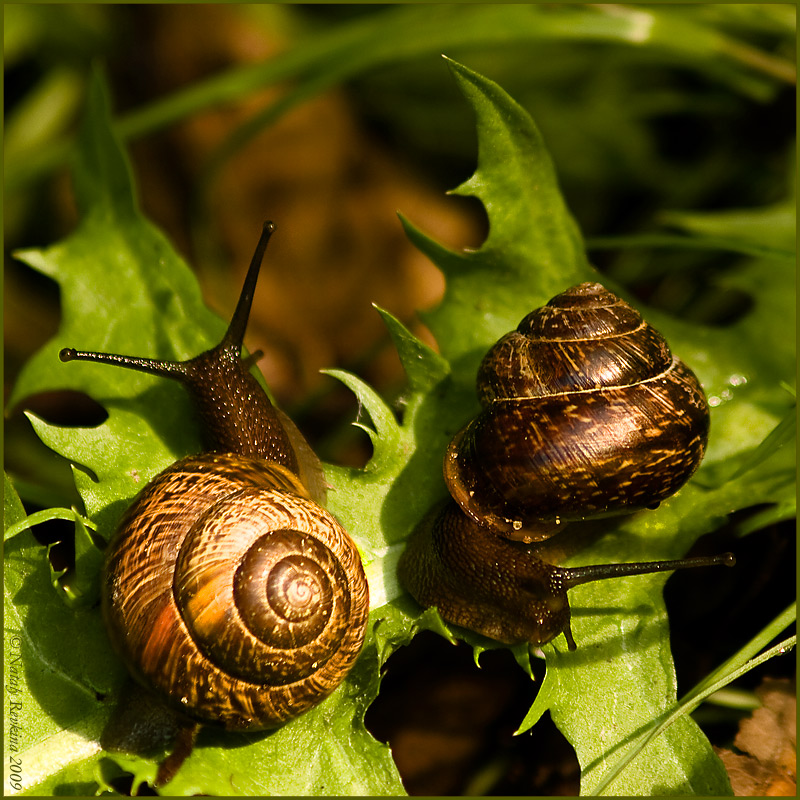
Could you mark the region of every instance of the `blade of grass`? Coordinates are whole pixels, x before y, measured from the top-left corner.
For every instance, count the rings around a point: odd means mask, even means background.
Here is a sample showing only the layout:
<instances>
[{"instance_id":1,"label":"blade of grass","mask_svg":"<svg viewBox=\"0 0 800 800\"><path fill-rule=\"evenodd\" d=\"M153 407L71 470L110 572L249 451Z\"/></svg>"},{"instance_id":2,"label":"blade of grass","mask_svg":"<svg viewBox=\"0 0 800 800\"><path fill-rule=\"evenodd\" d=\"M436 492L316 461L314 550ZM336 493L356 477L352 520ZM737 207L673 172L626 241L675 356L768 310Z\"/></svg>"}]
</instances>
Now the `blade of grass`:
<instances>
[{"instance_id":1,"label":"blade of grass","mask_svg":"<svg viewBox=\"0 0 800 800\"><path fill-rule=\"evenodd\" d=\"M97 529L96 523L78 514L74 509L60 508L49 508L32 514L5 529L4 540L7 541L22 532L42 523L57 520L64 520L74 522L80 521L85 525L93 530Z\"/></svg>"},{"instance_id":2,"label":"blade of grass","mask_svg":"<svg viewBox=\"0 0 800 800\"><path fill-rule=\"evenodd\" d=\"M796 620L796 603L785 610L736 653L685 695L669 710L637 735L626 752L603 777L590 794L601 795L620 773L644 748L649 742L661 734L679 718L692 712L706 698L751 670L775 656L784 654L796 646L796 636L789 637L759 655L754 655Z\"/></svg>"},{"instance_id":3,"label":"blade of grass","mask_svg":"<svg viewBox=\"0 0 800 800\"><path fill-rule=\"evenodd\" d=\"M335 27L328 32L318 33L277 57L264 62L237 67L169 95L123 117L114 124L117 134L125 140L151 133L196 113L236 100L252 92L288 80L296 82L292 91L278 101L280 109L263 112L267 121L314 93L321 91L359 73L398 62L472 47L503 46L521 42L562 41L605 42L649 47L682 60L689 58L701 68L718 70L727 66L729 79L746 93L755 73L788 83L794 80L793 66L787 61L758 51L712 28L661 9L644 11L613 5L538 9L532 5L404 6L378 12ZM37 158L6 164L6 189L13 189L50 171L63 163L72 151L72 140L59 140L42 149Z\"/></svg>"},{"instance_id":4,"label":"blade of grass","mask_svg":"<svg viewBox=\"0 0 800 800\"><path fill-rule=\"evenodd\" d=\"M639 234L622 236L594 237L586 241L587 249L594 250L632 248L676 248L702 250L721 250L764 258L784 260L794 263L795 253L786 249L753 243L729 238L708 236L695 236L676 234Z\"/></svg>"}]
</instances>

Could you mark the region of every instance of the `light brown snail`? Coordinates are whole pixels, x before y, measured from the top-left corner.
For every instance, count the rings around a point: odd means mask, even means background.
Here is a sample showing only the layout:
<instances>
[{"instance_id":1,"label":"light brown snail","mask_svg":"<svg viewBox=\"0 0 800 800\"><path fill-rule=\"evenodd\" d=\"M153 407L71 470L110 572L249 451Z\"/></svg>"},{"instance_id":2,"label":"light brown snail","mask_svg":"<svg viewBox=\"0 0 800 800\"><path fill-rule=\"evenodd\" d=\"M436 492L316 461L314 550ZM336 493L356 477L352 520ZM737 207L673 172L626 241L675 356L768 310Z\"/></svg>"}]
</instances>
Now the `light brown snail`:
<instances>
[{"instance_id":1,"label":"light brown snail","mask_svg":"<svg viewBox=\"0 0 800 800\"><path fill-rule=\"evenodd\" d=\"M188 361L172 362L64 349L61 361L84 360L106 363L178 380L184 384L193 400L204 430L206 452L181 459L154 478L136 498L123 517L107 550L102 583L102 609L114 645L134 677L180 714L203 724L254 730L276 727L319 703L339 685L356 660L364 640L368 613L368 587L356 545L324 507L325 486L319 461L292 422L274 406L249 370L255 357L241 359L242 343L260 266L273 226L266 223L251 263L234 316L220 345Z\"/></svg>"},{"instance_id":2,"label":"light brown snail","mask_svg":"<svg viewBox=\"0 0 800 800\"><path fill-rule=\"evenodd\" d=\"M697 469L705 452L709 427L708 406L697 378L670 350L664 338L639 316L636 310L596 282L570 288L525 317L516 330L500 339L483 359L478 371L478 395L484 410L454 437L444 458L444 478L452 499L437 516L426 519L413 534L399 564L400 580L422 606L436 606L443 619L506 643L544 644L563 632L571 650L576 648L570 629L569 588L595 580L682 568L734 563L733 555L665 561L565 568L546 563L523 544L551 537L563 523L652 508L677 491Z\"/></svg>"}]
</instances>

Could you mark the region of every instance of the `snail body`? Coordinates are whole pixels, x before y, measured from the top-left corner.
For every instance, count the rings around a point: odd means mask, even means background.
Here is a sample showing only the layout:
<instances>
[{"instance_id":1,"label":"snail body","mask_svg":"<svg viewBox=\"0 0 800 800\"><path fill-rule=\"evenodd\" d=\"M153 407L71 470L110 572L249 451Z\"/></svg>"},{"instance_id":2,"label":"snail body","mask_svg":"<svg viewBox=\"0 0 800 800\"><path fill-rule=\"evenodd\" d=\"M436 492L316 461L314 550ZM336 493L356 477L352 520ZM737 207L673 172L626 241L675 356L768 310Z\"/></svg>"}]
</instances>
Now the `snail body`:
<instances>
[{"instance_id":1,"label":"snail body","mask_svg":"<svg viewBox=\"0 0 800 800\"><path fill-rule=\"evenodd\" d=\"M367 583L356 545L331 514L321 507L326 495L320 463L296 427L271 402L249 370L253 357L241 359L241 348L258 273L273 225L267 222L255 252L236 311L220 345L186 362L171 362L66 349L61 352L62 361L83 360L107 363L179 380L187 388L202 422L206 451L182 459L161 472L143 489L123 516L106 553L102 583L102 609L112 642L135 679L188 720L235 729L259 730L275 727L315 706L339 685L357 658L365 636L369 604Z\"/></svg>"},{"instance_id":2,"label":"snail body","mask_svg":"<svg viewBox=\"0 0 800 800\"><path fill-rule=\"evenodd\" d=\"M565 523L652 508L677 491L697 469L705 452L710 418L702 388L693 372L672 354L664 338L640 317L637 311L596 282L570 288L524 318L516 330L500 339L488 352L478 369L477 392L484 410L456 434L445 453L443 472L452 499L438 515L427 518L413 534L399 564L400 580L422 606L436 606L444 619L506 643L545 644L563 631L572 650L576 646L570 634L567 589L592 580L721 563L733 564L732 554L712 558L568 568L548 564L523 545L550 537Z\"/></svg>"}]
</instances>

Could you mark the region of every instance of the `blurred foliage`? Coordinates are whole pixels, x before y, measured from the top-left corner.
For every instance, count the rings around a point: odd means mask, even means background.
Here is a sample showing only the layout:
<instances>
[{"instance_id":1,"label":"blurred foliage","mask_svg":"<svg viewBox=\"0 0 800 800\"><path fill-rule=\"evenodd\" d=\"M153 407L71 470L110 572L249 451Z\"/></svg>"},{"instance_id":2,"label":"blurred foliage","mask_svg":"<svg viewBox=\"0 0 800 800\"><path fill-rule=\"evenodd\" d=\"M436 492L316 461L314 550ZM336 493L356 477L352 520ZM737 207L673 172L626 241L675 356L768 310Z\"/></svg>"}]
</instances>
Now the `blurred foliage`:
<instances>
[{"instance_id":1,"label":"blurred foliage","mask_svg":"<svg viewBox=\"0 0 800 800\"><path fill-rule=\"evenodd\" d=\"M357 107L388 139L399 158L420 160L452 186L452 174L467 175L474 147L470 115L459 102L444 70L431 68L441 51L470 64L502 85L542 122L569 203L587 233L628 230L647 221L654 208L727 205L753 206L775 201L786 192L786 159L792 140L794 8L778 4L535 6L333 6L245 6L228 9L285 49L276 59L223 69L163 97L150 96L133 110L122 94L120 128L124 136L143 136L182 117L236 99L278 81L295 80L293 89L265 109L274 117L317 92L345 82ZM101 55L122 63L133 46L141 50L133 64L146 63L148 42L133 37L157 22L157 13L133 7L15 5L6 8L6 71L9 84L7 126L41 93L42 98L67 66L83 77L92 58ZM27 146L53 163L63 158L66 124L52 124ZM10 183L27 182L41 166L15 147L7 154ZM75 110L64 87L63 107Z\"/></svg>"},{"instance_id":2,"label":"blurred foliage","mask_svg":"<svg viewBox=\"0 0 800 800\"><path fill-rule=\"evenodd\" d=\"M268 128L330 89L343 88L367 142L376 142L400 174L419 176L442 192L471 173L475 139L470 112L460 101L438 57L443 52L503 85L539 122L554 159L563 193L591 245L594 237L661 230L670 210L752 209L786 201L794 191L794 8L782 4L618 5L356 5L199 7L190 15L172 7L15 4L4 7L6 63L5 227L8 249L50 240L74 224L74 211L58 177L71 156L76 118L93 58L106 58L114 81L118 131L125 139L172 143L133 157L153 162L143 179L146 208L174 239L192 238L195 263L206 266L229 260L219 248L239 250L244 221L261 221L265 191L277 209L287 179L271 180L275 162L253 163L251 140L269 150ZM718 286L717 277L736 266L736 257L650 248L592 250L596 264L650 303L702 321L730 321L747 305L742 293ZM356 313L357 326L337 320L308 332L313 339L294 359L313 366L358 365L370 357L382 332ZM346 264L360 258L360 274L372 274L381 255L358 252L356 243L331 234ZM324 230L327 213L307 200L305 217L288 215L294 229ZM399 206L396 197L347 197L345 188L330 187L347 203L385 204L385 219ZM11 374L33 348L21 341L12 317ZM416 304L433 305L432 289L419 288L401 306L405 322ZM387 260L396 295L414 277ZM477 231L467 243L476 244L482 228L479 209L468 205L463 219ZM285 154L299 181L306 181L303 151ZM388 281L365 299L347 291L358 305L391 293ZM326 148L326 130L319 130L307 153ZM301 337L289 323L275 320L290 342ZM398 385L396 377L368 376L383 386ZM327 363L314 364L314 347L329 354ZM186 134L185 120L207 124ZM461 226L450 233L454 243L466 236ZM208 117L214 109L231 111L228 117ZM330 152L330 159L352 158L347 154ZM237 188L243 199L229 202ZM361 170L376 169L367 159ZM319 310L303 314L314 321Z\"/></svg>"}]
</instances>

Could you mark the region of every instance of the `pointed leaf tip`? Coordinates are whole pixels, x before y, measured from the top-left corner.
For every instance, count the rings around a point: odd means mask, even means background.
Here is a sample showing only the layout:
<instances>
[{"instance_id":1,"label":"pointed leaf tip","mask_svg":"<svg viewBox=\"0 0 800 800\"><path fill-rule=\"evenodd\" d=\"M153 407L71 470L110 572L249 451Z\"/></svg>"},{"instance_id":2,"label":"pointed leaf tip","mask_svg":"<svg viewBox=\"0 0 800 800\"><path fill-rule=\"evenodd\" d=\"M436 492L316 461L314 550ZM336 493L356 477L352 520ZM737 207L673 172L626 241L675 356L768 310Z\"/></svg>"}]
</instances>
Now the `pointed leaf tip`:
<instances>
[{"instance_id":1,"label":"pointed leaf tip","mask_svg":"<svg viewBox=\"0 0 800 800\"><path fill-rule=\"evenodd\" d=\"M450 370L448 362L412 333L395 317L389 312L373 304L386 325L407 375L411 391L415 393L425 393L449 374Z\"/></svg>"},{"instance_id":2,"label":"pointed leaf tip","mask_svg":"<svg viewBox=\"0 0 800 800\"><path fill-rule=\"evenodd\" d=\"M371 463L375 464L382 463L385 458L391 458L395 453L401 433L400 428L393 412L370 386L354 375L344 370L330 369L321 372L340 381L354 393L360 404L366 411L374 426L374 432L370 432L362 423L355 423L367 432L372 442L374 453Z\"/></svg>"},{"instance_id":3,"label":"pointed leaf tip","mask_svg":"<svg viewBox=\"0 0 800 800\"><path fill-rule=\"evenodd\" d=\"M74 169L74 178L76 201L82 218L94 213L106 216L129 217L136 213L136 202L132 174L128 157L112 127L110 95L104 71L99 67L95 67L92 72L88 91L86 115L79 135L79 144Z\"/></svg>"}]
</instances>

